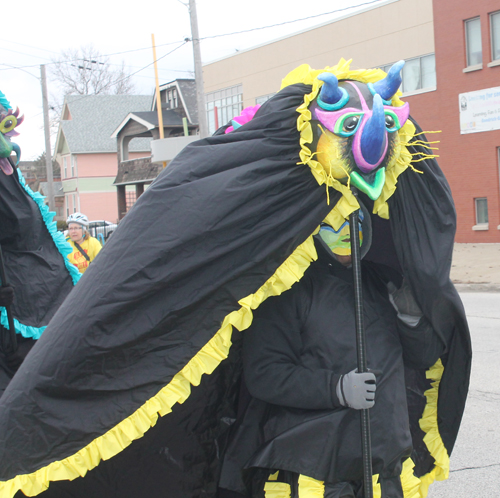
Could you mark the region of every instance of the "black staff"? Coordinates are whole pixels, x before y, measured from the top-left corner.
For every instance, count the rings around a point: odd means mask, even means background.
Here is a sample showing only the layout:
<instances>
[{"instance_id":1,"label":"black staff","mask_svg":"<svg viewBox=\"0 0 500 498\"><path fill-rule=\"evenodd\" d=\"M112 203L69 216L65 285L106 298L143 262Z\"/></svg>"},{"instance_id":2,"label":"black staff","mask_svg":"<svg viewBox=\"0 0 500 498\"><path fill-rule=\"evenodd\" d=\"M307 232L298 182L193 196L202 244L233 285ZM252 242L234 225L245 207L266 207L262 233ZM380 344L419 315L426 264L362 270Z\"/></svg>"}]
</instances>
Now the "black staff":
<instances>
[{"instance_id":1,"label":"black staff","mask_svg":"<svg viewBox=\"0 0 500 498\"><path fill-rule=\"evenodd\" d=\"M361 268L361 260L359 234L359 211L357 210L349 215L351 252L354 286L355 317L358 372L363 373L368 371L366 356L366 344L364 322ZM372 466L369 409L363 409L361 412L361 427L363 466L364 498L373 498ZM353 193L357 198L357 190L353 188Z\"/></svg>"},{"instance_id":2,"label":"black staff","mask_svg":"<svg viewBox=\"0 0 500 498\"><path fill-rule=\"evenodd\" d=\"M8 346L5 342L5 338L3 334L0 334L2 349L6 355L12 354L17 351L17 341L15 328L14 321L10 307L10 304L5 306L6 309L9 327L9 342ZM8 287L8 282L7 284L5 269L2 249L0 244L0 271L1 287Z\"/></svg>"}]
</instances>

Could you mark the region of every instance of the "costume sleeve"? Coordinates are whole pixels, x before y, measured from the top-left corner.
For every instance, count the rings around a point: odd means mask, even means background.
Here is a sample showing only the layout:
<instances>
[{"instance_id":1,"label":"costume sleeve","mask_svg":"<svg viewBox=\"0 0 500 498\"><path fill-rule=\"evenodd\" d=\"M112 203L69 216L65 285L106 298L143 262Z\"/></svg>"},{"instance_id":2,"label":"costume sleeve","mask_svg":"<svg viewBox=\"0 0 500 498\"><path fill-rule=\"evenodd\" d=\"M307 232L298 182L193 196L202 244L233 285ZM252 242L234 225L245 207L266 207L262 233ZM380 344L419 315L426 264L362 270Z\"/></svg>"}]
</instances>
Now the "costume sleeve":
<instances>
[{"instance_id":1,"label":"costume sleeve","mask_svg":"<svg viewBox=\"0 0 500 498\"><path fill-rule=\"evenodd\" d=\"M414 328L398 318L398 327L400 339L403 347L403 356L405 364L413 368L422 369L426 369L431 367L445 351L446 346L438 334L433 329L428 320L423 316Z\"/></svg>"},{"instance_id":2,"label":"costume sleeve","mask_svg":"<svg viewBox=\"0 0 500 498\"><path fill-rule=\"evenodd\" d=\"M245 332L243 346L243 361L245 381L252 396L272 404L295 408L318 409L329 409L340 406L335 390L340 375L326 369L310 369L301 365L300 354L302 346L301 330L302 318L308 309L307 297L299 290L293 288L281 296L270 298L262 304L255 313L252 326Z\"/></svg>"}]
</instances>

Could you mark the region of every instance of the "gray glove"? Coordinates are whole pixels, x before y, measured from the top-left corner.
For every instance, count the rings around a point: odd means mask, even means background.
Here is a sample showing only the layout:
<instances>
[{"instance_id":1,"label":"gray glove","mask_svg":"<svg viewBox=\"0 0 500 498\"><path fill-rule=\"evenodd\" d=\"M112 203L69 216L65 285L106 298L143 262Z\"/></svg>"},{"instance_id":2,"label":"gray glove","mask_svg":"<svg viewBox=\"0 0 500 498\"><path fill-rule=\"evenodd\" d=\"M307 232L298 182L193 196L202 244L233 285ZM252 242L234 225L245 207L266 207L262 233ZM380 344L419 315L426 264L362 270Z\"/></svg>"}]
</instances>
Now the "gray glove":
<instances>
[{"instance_id":1,"label":"gray glove","mask_svg":"<svg viewBox=\"0 0 500 498\"><path fill-rule=\"evenodd\" d=\"M355 370L353 370L347 374L341 376L336 387L336 393L341 405L358 410L363 409L368 409L374 406L375 400L376 382L376 378L375 374L371 372L359 373Z\"/></svg>"},{"instance_id":2,"label":"gray glove","mask_svg":"<svg viewBox=\"0 0 500 498\"><path fill-rule=\"evenodd\" d=\"M423 315L423 314L418 305L406 280L404 278L402 284L399 289L390 281L387 286L389 293L389 299L398 314L398 317L410 326L415 326Z\"/></svg>"}]
</instances>

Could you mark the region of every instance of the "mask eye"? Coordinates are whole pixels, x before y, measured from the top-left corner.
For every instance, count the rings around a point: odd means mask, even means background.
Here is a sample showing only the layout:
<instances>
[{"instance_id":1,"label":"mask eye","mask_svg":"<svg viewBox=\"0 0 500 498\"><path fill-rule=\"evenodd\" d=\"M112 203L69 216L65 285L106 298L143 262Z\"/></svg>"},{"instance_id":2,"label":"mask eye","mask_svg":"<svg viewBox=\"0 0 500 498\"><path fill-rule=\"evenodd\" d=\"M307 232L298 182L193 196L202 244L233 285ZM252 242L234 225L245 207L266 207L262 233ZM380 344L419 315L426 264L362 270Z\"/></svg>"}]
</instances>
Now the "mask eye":
<instances>
[{"instance_id":1,"label":"mask eye","mask_svg":"<svg viewBox=\"0 0 500 498\"><path fill-rule=\"evenodd\" d=\"M354 134L359 126L363 113L348 113L338 119L335 125L334 132L336 134L344 137L348 137Z\"/></svg>"},{"instance_id":2,"label":"mask eye","mask_svg":"<svg viewBox=\"0 0 500 498\"><path fill-rule=\"evenodd\" d=\"M385 122L386 128L388 132L394 132L400 129L401 125L398 117L393 111L386 109L385 110Z\"/></svg>"},{"instance_id":3,"label":"mask eye","mask_svg":"<svg viewBox=\"0 0 500 498\"><path fill-rule=\"evenodd\" d=\"M16 117L12 115L7 115L0 123L0 132L4 134L9 132L13 130L17 125L17 121Z\"/></svg>"}]
</instances>

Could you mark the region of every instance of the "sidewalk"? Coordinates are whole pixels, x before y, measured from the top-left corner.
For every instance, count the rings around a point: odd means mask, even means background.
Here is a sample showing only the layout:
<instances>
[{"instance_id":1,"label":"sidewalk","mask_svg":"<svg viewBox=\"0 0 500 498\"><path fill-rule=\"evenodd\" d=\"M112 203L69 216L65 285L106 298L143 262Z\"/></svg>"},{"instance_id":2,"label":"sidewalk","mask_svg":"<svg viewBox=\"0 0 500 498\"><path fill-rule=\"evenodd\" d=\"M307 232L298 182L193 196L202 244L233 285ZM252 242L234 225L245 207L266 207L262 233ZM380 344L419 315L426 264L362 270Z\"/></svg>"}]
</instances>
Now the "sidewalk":
<instances>
[{"instance_id":1,"label":"sidewalk","mask_svg":"<svg viewBox=\"0 0 500 498\"><path fill-rule=\"evenodd\" d=\"M456 243L454 248L451 272L451 279L456 284L457 290L464 292L471 291L494 292L500 292L500 244L496 243Z\"/></svg>"}]
</instances>

